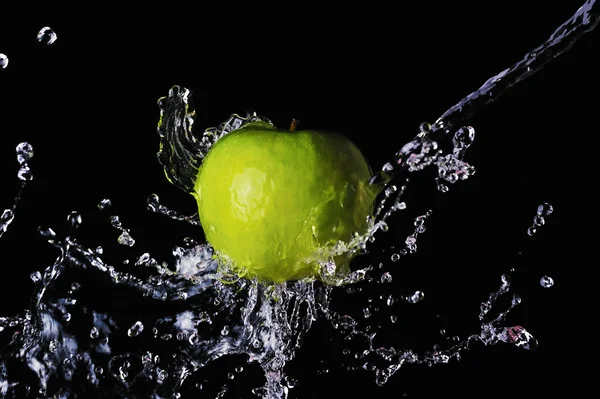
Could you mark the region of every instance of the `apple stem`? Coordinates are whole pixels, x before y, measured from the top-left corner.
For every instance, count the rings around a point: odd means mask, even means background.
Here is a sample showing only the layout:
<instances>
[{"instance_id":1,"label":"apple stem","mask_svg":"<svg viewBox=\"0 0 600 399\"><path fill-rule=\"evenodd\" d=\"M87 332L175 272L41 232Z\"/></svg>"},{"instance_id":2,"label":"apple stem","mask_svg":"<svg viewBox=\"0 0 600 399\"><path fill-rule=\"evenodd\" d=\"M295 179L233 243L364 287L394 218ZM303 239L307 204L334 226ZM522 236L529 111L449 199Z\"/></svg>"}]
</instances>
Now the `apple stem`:
<instances>
[{"instance_id":1,"label":"apple stem","mask_svg":"<svg viewBox=\"0 0 600 399\"><path fill-rule=\"evenodd\" d=\"M300 121L298 119L294 118L293 118L291 123L290 130L289 128L290 132L291 132L295 131Z\"/></svg>"}]
</instances>

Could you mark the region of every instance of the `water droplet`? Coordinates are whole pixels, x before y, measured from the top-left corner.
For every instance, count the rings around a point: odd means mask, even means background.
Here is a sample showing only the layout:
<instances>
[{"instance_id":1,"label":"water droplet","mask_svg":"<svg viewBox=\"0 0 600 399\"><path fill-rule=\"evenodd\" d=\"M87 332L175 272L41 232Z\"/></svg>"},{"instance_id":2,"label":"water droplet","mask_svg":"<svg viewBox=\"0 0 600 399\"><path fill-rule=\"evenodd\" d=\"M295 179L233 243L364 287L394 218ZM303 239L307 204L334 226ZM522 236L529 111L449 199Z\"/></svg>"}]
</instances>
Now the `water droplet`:
<instances>
[{"instance_id":1,"label":"water droplet","mask_svg":"<svg viewBox=\"0 0 600 399\"><path fill-rule=\"evenodd\" d=\"M98 209L103 210L107 209L108 208L112 205L111 200L107 198L105 198L100 201L97 206L98 206Z\"/></svg>"},{"instance_id":2,"label":"water droplet","mask_svg":"<svg viewBox=\"0 0 600 399\"><path fill-rule=\"evenodd\" d=\"M51 340L49 343L49 344L48 348L50 352L54 352L57 349L58 345L58 341L56 340Z\"/></svg>"},{"instance_id":3,"label":"water droplet","mask_svg":"<svg viewBox=\"0 0 600 399\"><path fill-rule=\"evenodd\" d=\"M387 306L393 306L393 305L395 301L394 297L390 294L387 299L386 302Z\"/></svg>"},{"instance_id":4,"label":"water droplet","mask_svg":"<svg viewBox=\"0 0 600 399\"><path fill-rule=\"evenodd\" d=\"M427 122L422 122L419 126L419 131L423 133L429 133L431 130L431 124Z\"/></svg>"},{"instance_id":5,"label":"water droplet","mask_svg":"<svg viewBox=\"0 0 600 399\"><path fill-rule=\"evenodd\" d=\"M540 280L540 285L545 288L549 288L553 286L554 284L554 279L553 281L552 277L546 276L542 276Z\"/></svg>"},{"instance_id":6,"label":"water droplet","mask_svg":"<svg viewBox=\"0 0 600 399\"><path fill-rule=\"evenodd\" d=\"M99 330L95 327L92 327L91 331L90 329L90 338L94 339L98 338L99 334Z\"/></svg>"},{"instance_id":7,"label":"water droplet","mask_svg":"<svg viewBox=\"0 0 600 399\"><path fill-rule=\"evenodd\" d=\"M514 294L512 299L511 302L512 306L516 306L521 303L521 297L519 295L515 294Z\"/></svg>"},{"instance_id":8,"label":"water droplet","mask_svg":"<svg viewBox=\"0 0 600 399\"><path fill-rule=\"evenodd\" d=\"M381 279L380 278L381 283L388 283L392 282L392 275L388 272L386 272L382 274Z\"/></svg>"},{"instance_id":9,"label":"water droplet","mask_svg":"<svg viewBox=\"0 0 600 399\"><path fill-rule=\"evenodd\" d=\"M413 235L411 235L406 238L405 243L407 248L411 253L416 251L417 248L416 243L416 237Z\"/></svg>"},{"instance_id":10,"label":"water droplet","mask_svg":"<svg viewBox=\"0 0 600 399\"><path fill-rule=\"evenodd\" d=\"M27 164L23 164L20 168L17 174L18 178L23 181L30 181L33 179L33 175L30 168Z\"/></svg>"},{"instance_id":11,"label":"water droplet","mask_svg":"<svg viewBox=\"0 0 600 399\"><path fill-rule=\"evenodd\" d=\"M41 280L42 276L40 272L39 271L35 271L30 274L30 278L34 283L38 283Z\"/></svg>"},{"instance_id":12,"label":"water droplet","mask_svg":"<svg viewBox=\"0 0 600 399\"><path fill-rule=\"evenodd\" d=\"M131 237L129 233L125 231L123 231L123 233L119 236L117 240L119 244L126 246L132 247L135 243L135 240Z\"/></svg>"},{"instance_id":13,"label":"water droplet","mask_svg":"<svg viewBox=\"0 0 600 399\"><path fill-rule=\"evenodd\" d=\"M475 136L475 129L470 126L465 126L457 130L453 138L453 144L455 148L466 148L470 146L474 140Z\"/></svg>"},{"instance_id":14,"label":"water droplet","mask_svg":"<svg viewBox=\"0 0 600 399\"><path fill-rule=\"evenodd\" d=\"M18 161L20 165L30 160L33 156L34 155L33 148L28 142L22 142L17 145L16 149L17 157L17 161Z\"/></svg>"},{"instance_id":15,"label":"water droplet","mask_svg":"<svg viewBox=\"0 0 600 399\"><path fill-rule=\"evenodd\" d=\"M391 195L397 191L397 187L393 185L385 189L385 195L386 197L390 197Z\"/></svg>"},{"instance_id":16,"label":"water droplet","mask_svg":"<svg viewBox=\"0 0 600 399\"><path fill-rule=\"evenodd\" d=\"M395 202L393 206L392 207L393 210L402 210L406 209L407 206L405 202L401 201L402 202Z\"/></svg>"},{"instance_id":17,"label":"water droplet","mask_svg":"<svg viewBox=\"0 0 600 399\"><path fill-rule=\"evenodd\" d=\"M150 259L150 255L149 253L145 253L141 255L135 263L136 266L142 265L147 263Z\"/></svg>"},{"instance_id":18,"label":"water droplet","mask_svg":"<svg viewBox=\"0 0 600 399\"><path fill-rule=\"evenodd\" d=\"M148 210L155 212L157 212L159 208L159 198L157 194L151 194L147 199L147 204Z\"/></svg>"},{"instance_id":19,"label":"water droplet","mask_svg":"<svg viewBox=\"0 0 600 399\"><path fill-rule=\"evenodd\" d=\"M364 318L370 318L371 314L370 308L369 307L365 307L364 309L363 307L363 312Z\"/></svg>"},{"instance_id":20,"label":"water droplet","mask_svg":"<svg viewBox=\"0 0 600 399\"><path fill-rule=\"evenodd\" d=\"M82 218L81 216L78 212L74 211L68 215L67 219L69 223L72 228L77 228L82 222Z\"/></svg>"},{"instance_id":21,"label":"water droplet","mask_svg":"<svg viewBox=\"0 0 600 399\"><path fill-rule=\"evenodd\" d=\"M547 203L542 203L544 204L539 205L537 209L537 214L542 217L550 215L553 211L553 207L551 204Z\"/></svg>"},{"instance_id":22,"label":"water droplet","mask_svg":"<svg viewBox=\"0 0 600 399\"><path fill-rule=\"evenodd\" d=\"M0 223L3 224L7 224L11 223L14 218L14 212L10 209L5 209L0 217Z\"/></svg>"},{"instance_id":23,"label":"water droplet","mask_svg":"<svg viewBox=\"0 0 600 399\"><path fill-rule=\"evenodd\" d=\"M393 171L394 168L392 164L388 162L389 163L384 164L382 168L382 171L386 172L390 172Z\"/></svg>"},{"instance_id":24,"label":"water droplet","mask_svg":"<svg viewBox=\"0 0 600 399\"><path fill-rule=\"evenodd\" d=\"M416 291L408 298L408 302L412 303L414 304L419 302L424 299L424 293L420 291Z\"/></svg>"},{"instance_id":25,"label":"water droplet","mask_svg":"<svg viewBox=\"0 0 600 399\"><path fill-rule=\"evenodd\" d=\"M50 45L54 43L56 41L57 37L56 33L49 27L44 27L38 32L37 37L37 41L42 44L46 45Z\"/></svg>"},{"instance_id":26,"label":"water droplet","mask_svg":"<svg viewBox=\"0 0 600 399\"><path fill-rule=\"evenodd\" d=\"M144 327L142 322L141 321L137 321L129 328L127 333L129 337L133 337L137 336L143 331Z\"/></svg>"},{"instance_id":27,"label":"water droplet","mask_svg":"<svg viewBox=\"0 0 600 399\"><path fill-rule=\"evenodd\" d=\"M114 215L110 217L110 222L113 227L117 228L121 228L122 226L119 216L115 215Z\"/></svg>"},{"instance_id":28,"label":"water droplet","mask_svg":"<svg viewBox=\"0 0 600 399\"><path fill-rule=\"evenodd\" d=\"M545 224L545 220L544 217L540 216L541 215L536 215L533 220L534 226L537 227L542 226Z\"/></svg>"},{"instance_id":29,"label":"water droplet","mask_svg":"<svg viewBox=\"0 0 600 399\"><path fill-rule=\"evenodd\" d=\"M50 242L56 239L56 233L50 228L39 227L38 230L39 234L43 237L48 241Z\"/></svg>"},{"instance_id":30,"label":"water droplet","mask_svg":"<svg viewBox=\"0 0 600 399\"><path fill-rule=\"evenodd\" d=\"M162 384L167 377L168 375L166 371L162 370L159 368L157 368L157 374L156 379L157 383Z\"/></svg>"},{"instance_id":31,"label":"water droplet","mask_svg":"<svg viewBox=\"0 0 600 399\"><path fill-rule=\"evenodd\" d=\"M4 69L8 66L9 62L9 60L7 56L5 54L1 53L0 54L0 69Z\"/></svg>"}]
</instances>

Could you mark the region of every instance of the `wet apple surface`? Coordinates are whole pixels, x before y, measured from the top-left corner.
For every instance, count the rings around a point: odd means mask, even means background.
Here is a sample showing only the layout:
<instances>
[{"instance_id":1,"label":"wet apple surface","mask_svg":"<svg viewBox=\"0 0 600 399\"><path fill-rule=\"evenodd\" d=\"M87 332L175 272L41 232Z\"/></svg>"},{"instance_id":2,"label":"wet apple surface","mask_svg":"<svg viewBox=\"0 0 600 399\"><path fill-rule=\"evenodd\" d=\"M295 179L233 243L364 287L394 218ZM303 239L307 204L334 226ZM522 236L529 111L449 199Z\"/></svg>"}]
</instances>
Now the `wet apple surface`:
<instances>
[{"instance_id":1,"label":"wet apple surface","mask_svg":"<svg viewBox=\"0 0 600 399\"><path fill-rule=\"evenodd\" d=\"M378 190L368 184L372 171L358 148L341 134L318 131L281 130L266 122L259 121L247 124L223 137L210 151L200 167L193 194L198 201L200 221L207 238L218 254L229 261L233 270L240 275L278 283L310 276L317 276L320 262L328 262L328 256L318 250L341 241L348 240L354 232L362 233L366 227L366 219L371 213ZM334 258L338 270L347 269L351 256Z\"/></svg>"}]
</instances>

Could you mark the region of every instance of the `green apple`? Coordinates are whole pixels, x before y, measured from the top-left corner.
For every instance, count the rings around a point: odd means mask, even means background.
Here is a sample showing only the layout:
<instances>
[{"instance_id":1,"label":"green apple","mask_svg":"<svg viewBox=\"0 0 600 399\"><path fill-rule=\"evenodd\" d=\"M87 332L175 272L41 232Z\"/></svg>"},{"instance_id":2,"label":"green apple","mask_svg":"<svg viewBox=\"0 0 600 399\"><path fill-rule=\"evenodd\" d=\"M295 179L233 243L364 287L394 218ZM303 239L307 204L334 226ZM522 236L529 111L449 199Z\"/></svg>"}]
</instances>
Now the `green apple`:
<instances>
[{"instance_id":1,"label":"green apple","mask_svg":"<svg viewBox=\"0 0 600 399\"><path fill-rule=\"evenodd\" d=\"M318 255L320 248L350 239L354 232L365 233L367 216L372 214L374 201L380 190L368 183L372 171L359 149L348 139L341 134L318 131L294 130L294 123L289 131L278 129L268 122L256 121L246 124L223 137L211 148L199 169L193 192L198 204L200 221L208 241L222 259L227 260L234 272L241 276L278 283L309 277L318 277L319 261L327 261L327 255ZM347 272L351 257L334 257L339 272Z\"/></svg>"}]
</instances>

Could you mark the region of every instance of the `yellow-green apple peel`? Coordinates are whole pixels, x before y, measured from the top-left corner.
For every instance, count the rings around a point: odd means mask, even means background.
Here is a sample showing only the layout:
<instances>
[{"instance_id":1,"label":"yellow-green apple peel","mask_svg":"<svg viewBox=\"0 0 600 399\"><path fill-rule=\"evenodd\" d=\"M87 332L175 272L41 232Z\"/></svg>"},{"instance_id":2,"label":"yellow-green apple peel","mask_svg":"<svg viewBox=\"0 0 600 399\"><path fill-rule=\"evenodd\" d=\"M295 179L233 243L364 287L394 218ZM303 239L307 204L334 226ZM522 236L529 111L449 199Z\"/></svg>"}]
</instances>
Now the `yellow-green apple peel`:
<instances>
[{"instance_id":1,"label":"yellow-green apple peel","mask_svg":"<svg viewBox=\"0 0 600 399\"><path fill-rule=\"evenodd\" d=\"M350 140L339 134L319 131L281 130L266 122L256 121L246 124L221 138L210 150L200 166L193 192L198 204L200 221L208 241L217 253L230 261L232 269L241 276L278 283L318 275L319 260L316 256L319 249L337 242L350 240L354 232L364 233L378 190L368 183L372 172L362 153ZM335 258L339 270L347 269L350 258Z\"/></svg>"}]
</instances>

